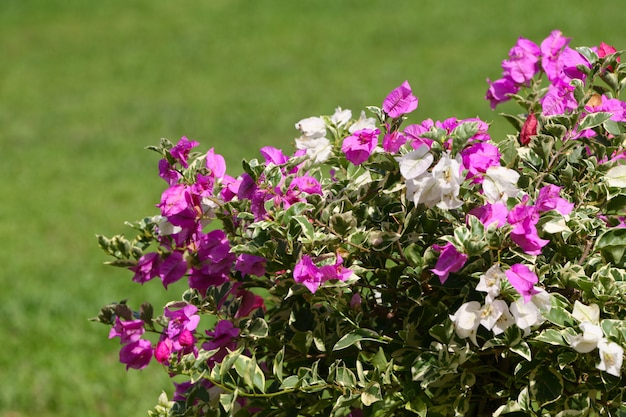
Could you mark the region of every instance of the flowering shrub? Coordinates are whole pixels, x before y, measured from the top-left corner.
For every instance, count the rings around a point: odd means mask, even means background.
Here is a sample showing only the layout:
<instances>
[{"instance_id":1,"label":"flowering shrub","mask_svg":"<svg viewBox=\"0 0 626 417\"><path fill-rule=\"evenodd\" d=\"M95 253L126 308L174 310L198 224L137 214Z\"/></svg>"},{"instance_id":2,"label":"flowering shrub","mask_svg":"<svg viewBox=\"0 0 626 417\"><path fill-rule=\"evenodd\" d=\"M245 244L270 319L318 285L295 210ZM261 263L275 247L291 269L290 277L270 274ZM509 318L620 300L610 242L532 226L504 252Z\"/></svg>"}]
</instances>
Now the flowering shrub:
<instances>
[{"instance_id":1,"label":"flowering shrub","mask_svg":"<svg viewBox=\"0 0 626 417\"><path fill-rule=\"evenodd\" d=\"M626 105L618 96L626 84L626 66L612 46L571 48L568 39L556 30L538 45L521 37L502 64L502 78L490 82L486 96L493 108L510 99L523 109L519 115L504 115L519 133L502 138L490 138L488 123L478 119L427 120L408 125L407 115L419 105L407 81L391 92L378 107L370 107L355 120L350 111L339 108L330 116L305 118L295 125L300 132L293 155L269 146L260 149L261 158L243 162L243 173L236 178L227 174L223 157L213 151L196 153L197 143L184 137L176 145L164 139L154 150L160 154L159 173L167 185L158 206L160 214L134 223L135 236L98 237L101 248L115 259L110 264L129 268L138 284L159 278L164 287L185 278L189 286L180 300L169 303L158 317L147 302L134 311L125 301L103 307L97 320L112 326L109 338L120 338L120 361L128 368L141 369L156 361L172 376L176 390L171 400L163 393L151 416L235 415L240 416L435 416L492 415L625 416L626 406L623 359L626 342Z\"/></svg>"}]
</instances>

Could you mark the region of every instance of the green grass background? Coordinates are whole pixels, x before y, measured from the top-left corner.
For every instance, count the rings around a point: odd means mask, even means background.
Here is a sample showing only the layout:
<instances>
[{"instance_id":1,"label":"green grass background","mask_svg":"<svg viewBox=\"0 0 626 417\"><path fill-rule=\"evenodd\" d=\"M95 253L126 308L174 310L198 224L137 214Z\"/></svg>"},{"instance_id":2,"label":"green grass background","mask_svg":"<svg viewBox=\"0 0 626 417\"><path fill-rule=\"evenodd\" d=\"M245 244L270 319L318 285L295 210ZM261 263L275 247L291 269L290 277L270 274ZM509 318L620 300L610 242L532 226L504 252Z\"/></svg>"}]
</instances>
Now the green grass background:
<instances>
[{"instance_id":1,"label":"green grass background","mask_svg":"<svg viewBox=\"0 0 626 417\"><path fill-rule=\"evenodd\" d=\"M601 40L626 49L622 0L589 1L415 0L372 1L368 0L191 0L178 2L153 0L1 0L0 11L0 416L144 416L162 389L172 392L167 376L156 364L141 372L124 370L118 359L118 340L107 340L107 327L87 321L104 304L126 298L132 306L148 300L158 304L180 296L175 291L167 295L157 281L139 287L128 272L101 265L106 259L96 244L95 233L110 235L125 231L122 222L153 214L164 184L157 176L157 155L142 149L164 137L176 140L184 135L201 142L203 150L213 146L226 157L230 175L239 174L239 159L255 157L260 146L273 145L291 151L295 122L311 115L331 114L336 106L352 109L355 114L366 105L379 105L389 91L408 78L421 103L411 119L479 116L489 122L497 117L483 100L487 77L499 78L501 61L520 35L539 42L556 27L573 38L573 45L597 45ZM507 131L506 123L497 120L492 131L498 136Z\"/></svg>"}]
</instances>

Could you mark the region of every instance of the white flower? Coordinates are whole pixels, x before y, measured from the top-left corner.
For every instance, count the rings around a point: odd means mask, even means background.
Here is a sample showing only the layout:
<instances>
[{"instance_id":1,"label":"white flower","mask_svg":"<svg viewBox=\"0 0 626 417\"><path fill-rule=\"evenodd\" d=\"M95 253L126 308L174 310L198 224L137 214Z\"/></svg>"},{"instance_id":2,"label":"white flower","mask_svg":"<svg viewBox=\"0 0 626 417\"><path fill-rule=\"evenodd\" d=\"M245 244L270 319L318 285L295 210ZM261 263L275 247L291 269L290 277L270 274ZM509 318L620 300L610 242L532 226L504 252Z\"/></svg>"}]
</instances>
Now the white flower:
<instances>
[{"instance_id":1,"label":"white flower","mask_svg":"<svg viewBox=\"0 0 626 417\"><path fill-rule=\"evenodd\" d=\"M503 333L506 329L515 324L515 319L511 314L508 308L505 308L492 328L492 332L496 335ZM495 300L498 301L500 300Z\"/></svg>"},{"instance_id":2,"label":"white flower","mask_svg":"<svg viewBox=\"0 0 626 417\"><path fill-rule=\"evenodd\" d=\"M544 288L534 286L534 290L537 291L531 296L531 301L538 309L541 313L550 311L552 307L552 297ZM542 315L539 324L543 323L545 320Z\"/></svg>"},{"instance_id":3,"label":"white flower","mask_svg":"<svg viewBox=\"0 0 626 417\"><path fill-rule=\"evenodd\" d=\"M344 110L340 107L336 108L335 112L331 117L331 121L335 126L339 127L344 125L350 120L352 116L352 112L348 109Z\"/></svg>"},{"instance_id":4,"label":"white flower","mask_svg":"<svg viewBox=\"0 0 626 417\"><path fill-rule=\"evenodd\" d=\"M580 353L588 353L595 349L600 341L604 339L602 329L597 325L586 322L582 322L579 326L584 332L575 336L566 335L565 339L566 339L573 349Z\"/></svg>"},{"instance_id":5,"label":"white flower","mask_svg":"<svg viewBox=\"0 0 626 417\"><path fill-rule=\"evenodd\" d=\"M478 345L476 338L477 329L481 321L481 306L479 302L475 301L471 301L465 303L457 310L455 314L450 316L450 318L454 323L456 334L461 338L470 338L475 345Z\"/></svg>"},{"instance_id":6,"label":"white flower","mask_svg":"<svg viewBox=\"0 0 626 417\"><path fill-rule=\"evenodd\" d=\"M178 233L182 231L182 227L176 226L170 223L166 217L160 216L156 223L158 230L160 236L165 236L174 234Z\"/></svg>"},{"instance_id":7,"label":"white flower","mask_svg":"<svg viewBox=\"0 0 626 417\"><path fill-rule=\"evenodd\" d=\"M313 139L318 138L322 138L326 136L326 125L324 121L321 117L310 117L301 120L295 124L296 129L298 129L305 137Z\"/></svg>"},{"instance_id":8,"label":"white flower","mask_svg":"<svg viewBox=\"0 0 626 417\"><path fill-rule=\"evenodd\" d=\"M416 149L401 156L394 158L398 161L401 174L407 180L416 178L426 172L431 165L435 157L429 152L429 148L425 145L421 145Z\"/></svg>"},{"instance_id":9,"label":"white flower","mask_svg":"<svg viewBox=\"0 0 626 417\"><path fill-rule=\"evenodd\" d=\"M506 200L511 197L516 197L520 192L516 185L518 180L519 180L520 174L508 168L500 166L492 166L487 169L483 183L483 190L485 195L490 203L502 202L506 203Z\"/></svg>"},{"instance_id":10,"label":"white flower","mask_svg":"<svg viewBox=\"0 0 626 417\"><path fill-rule=\"evenodd\" d=\"M598 342L598 346L600 357L600 362L597 366L597 369L604 371L614 376L619 377L621 374L621 368L623 360L623 355L624 353L623 348L614 342L609 342L604 339Z\"/></svg>"},{"instance_id":11,"label":"white flower","mask_svg":"<svg viewBox=\"0 0 626 417\"><path fill-rule=\"evenodd\" d=\"M406 191L407 199L414 201L415 205L424 204L428 207L431 208L438 204L441 200L441 193L436 180L429 172L419 177L405 180L407 189Z\"/></svg>"},{"instance_id":12,"label":"white flower","mask_svg":"<svg viewBox=\"0 0 626 417\"><path fill-rule=\"evenodd\" d=\"M493 264L485 273L480 276L480 280L476 287L476 291L487 292L487 298L493 299L500 294L501 286L501 282L506 279L506 276L498 264Z\"/></svg>"},{"instance_id":13,"label":"white flower","mask_svg":"<svg viewBox=\"0 0 626 417\"><path fill-rule=\"evenodd\" d=\"M354 133L356 131L364 129L376 129L376 119L372 118L367 118L364 111L361 111L360 118L353 124L348 129L350 133Z\"/></svg>"},{"instance_id":14,"label":"white flower","mask_svg":"<svg viewBox=\"0 0 626 417\"><path fill-rule=\"evenodd\" d=\"M449 153L444 153L432 171L432 176L436 179L440 194L440 201L437 206L443 209L453 209L462 206L462 201L457 198L460 191L460 185L464 179L461 176L461 164L460 155L455 159L450 158Z\"/></svg>"},{"instance_id":15,"label":"white flower","mask_svg":"<svg viewBox=\"0 0 626 417\"><path fill-rule=\"evenodd\" d=\"M510 310L514 318L516 324L520 329L524 330L524 335L527 336L530 332L530 328L540 323L543 319L539 310L535 304L531 302L525 303L522 297L520 298L510 305Z\"/></svg>"},{"instance_id":16,"label":"white flower","mask_svg":"<svg viewBox=\"0 0 626 417\"><path fill-rule=\"evenodd\" d=\"M306 154L317 163L320 163L325 161L329 158L332 151L332 147L329 140L325 137L315 138L311 138L303 136L295 140L295 144L297 149L302 150L306 150Z\"/></svg>"},{"instance_id":17,"label":"white flower","mask_svg":"<svg viewBox=\"0 0 626 417\"><path fill-rule=\"evenodd\" d=\"M574 318L578 320L581 324L586 322L598 325L599 323L600 310L598 304L592 304L588 306L583 304L576 300L573 309L572 314Z\"/></svg>"},{"instance_id":18,"label":"white flower","mask_svg":"<svg viewBox=\"0 0 626 417\"><path fill-rule=\"evenodd\" d=\"M481 316L480 324L487 329L490 330L494 329L500 318L505 312L510 314L506 302L503 300L498 299L485 303L480 312ZM494 330L494 334L497 334L501 333L500 328Z\"/></svg>"}]
</instances>

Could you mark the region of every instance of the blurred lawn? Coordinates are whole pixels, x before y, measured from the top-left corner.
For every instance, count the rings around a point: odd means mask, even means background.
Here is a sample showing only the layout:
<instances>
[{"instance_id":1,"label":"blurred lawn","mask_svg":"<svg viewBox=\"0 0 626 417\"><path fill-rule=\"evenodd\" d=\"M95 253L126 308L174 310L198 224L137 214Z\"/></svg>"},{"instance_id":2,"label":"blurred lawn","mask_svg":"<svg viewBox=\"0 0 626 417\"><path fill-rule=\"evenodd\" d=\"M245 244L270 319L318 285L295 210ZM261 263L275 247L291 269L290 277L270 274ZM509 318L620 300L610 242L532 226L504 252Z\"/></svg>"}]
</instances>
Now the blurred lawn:
<instances>
[{"instance_id":1,"label":"blurred lawn","mask_svg":"<svg viewBox=\"0 0 626 417\"><path fill-rule=\"evenodd\" d=\"M614 0L600 2L527 0L522 2L447 0L397 0L390 2L364 0L168 1L1 0L0 11L0 245L0 416L144 416L162 389L172 392L166 374L155 365L141 372L127 371L117 361L119 342L107 340L108 328L88 321L104 304L126 298L133 307L149 300L160 306L168 297L156 281L142 287L132 283L130 273L101 265L105 259L94 238L95 233L110 235L125 231L122 222L153 214L163 187L156 170L157 155L142 149L164 137L175 141L183 134L202 143L202 149L213 147L227 158L230 174L239 174L239 159L256 157L258 148L269 144L291 150L295 122L304 117L332 113L337 105L356 112L368 105L379 105L390 90L408 78L421 104L411 119L478 116L489 121L496 117L483 99L486 77L499 78L499 64L520 35L538 42L556 28L573 38L573 45L592 45L604 41L626 49L622 1ZM498 120L492 133L500 135L507 131L507 125Z\"/></svg>"}]
</instances>

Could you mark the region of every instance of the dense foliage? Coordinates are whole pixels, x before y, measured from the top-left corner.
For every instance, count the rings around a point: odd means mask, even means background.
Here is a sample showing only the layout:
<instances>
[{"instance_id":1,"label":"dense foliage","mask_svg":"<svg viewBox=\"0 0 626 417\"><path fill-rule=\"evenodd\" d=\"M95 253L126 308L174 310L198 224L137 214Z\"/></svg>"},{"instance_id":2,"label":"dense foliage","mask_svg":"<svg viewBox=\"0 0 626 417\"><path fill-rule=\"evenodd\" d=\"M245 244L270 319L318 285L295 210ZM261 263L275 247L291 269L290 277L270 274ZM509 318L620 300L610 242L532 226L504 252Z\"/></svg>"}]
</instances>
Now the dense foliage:
<instances>
[{"instance_id":1,"label":"dense foliage","mask_svg":"<svg viewBox=\"0 0 626 417\"><path fill-rule=\"evenodd\" d=\"M522 108L520 115L504 115L519 132L504 138L490 138L488 123L477 119L426 120L409 125L408 116L419 104L407 81L391 92L379 107L370 107L354 119L351 111L338 108L332 115L303 119L295 125L300 132L293 155L269 146L260 149L262 158L243 162L243 173L236 178L227 174L224 159L213 151L195 153L198 143L184 137L175 144L165 140L152 149L160 153L159 172L167 186L158 205L161 214L133 223L135 236L98 237L101 247L115 259L110 263L129 268L139 284L159 277L165 287L186 277L189 289L156 316L150 303L132 308L124 302L104 306L97 320L112 326L109 338L120 337L120 360L129 368L142 369L155 359L171 374L177 390L170 401L164 393L151 416L236 415L278 416L517 415L626 415L623 358L626 341L626 122L626 104L618 98L626 83L626 68L612 46L572 48L561 32L555 31L538 45L521 37L502 64L502 78L489 83L487 98L493 107L512 99Z\"/></svg>"}]
</instances>

